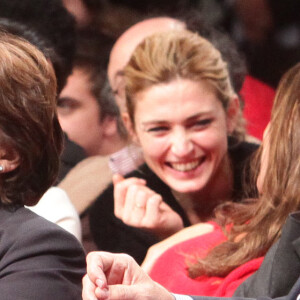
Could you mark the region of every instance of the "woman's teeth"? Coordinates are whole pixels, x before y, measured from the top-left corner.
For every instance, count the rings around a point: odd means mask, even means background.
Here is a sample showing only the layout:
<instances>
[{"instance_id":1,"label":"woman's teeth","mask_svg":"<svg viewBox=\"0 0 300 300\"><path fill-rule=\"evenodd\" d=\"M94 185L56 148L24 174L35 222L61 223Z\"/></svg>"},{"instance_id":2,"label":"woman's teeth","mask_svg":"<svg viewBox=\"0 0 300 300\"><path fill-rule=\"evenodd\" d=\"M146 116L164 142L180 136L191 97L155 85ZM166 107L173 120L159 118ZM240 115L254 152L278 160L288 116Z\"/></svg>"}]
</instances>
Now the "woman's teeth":
<instances>
[{"instance_id":1,"label":"woman's teeth","mask_svg":"<svg viewBox=\"0 0 300 300\"><path fill-rule=\"evenodd\" d=\"M196 160L192 162L186 163L169 163L170 166L174 169L181 172L185 172L190 171L197 168L200 164L203 161L199 159Z\"/></svg>"}]
</instances>

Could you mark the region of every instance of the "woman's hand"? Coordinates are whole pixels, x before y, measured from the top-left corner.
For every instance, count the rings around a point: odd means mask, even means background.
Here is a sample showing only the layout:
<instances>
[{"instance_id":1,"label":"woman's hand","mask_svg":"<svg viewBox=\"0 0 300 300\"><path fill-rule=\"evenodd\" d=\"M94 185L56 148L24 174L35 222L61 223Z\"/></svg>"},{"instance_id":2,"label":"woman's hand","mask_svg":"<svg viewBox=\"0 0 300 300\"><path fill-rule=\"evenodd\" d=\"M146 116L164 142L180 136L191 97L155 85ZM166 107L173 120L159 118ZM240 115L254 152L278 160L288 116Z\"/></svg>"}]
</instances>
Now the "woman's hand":
<instances>
[{"instance_id":1,"label":"woman's hand","mask_svg":"<svg viewBox=\"0 0 300 300\"><path fill-rule=\"evenodd\" d=\"M183 228L183 222L180 216L167 205L163 200L161 196L150 189L145 185L146 183L144 179L132 178L125 179L119 175L113 175L114 191L114 199L115 215L127 225L142 228L150 231L162 238L167 237Z\"/></svg>"},{"instance_id":2,"label":"woman's hand","mask_svg":"<svg viewBox=\"0 0 300 300\"><path fill-rule=\"evenodd\" d=\"M94 300L98 299L103 300L145 300L155 300L159 299L164 300L174 300L174 297L164 288L152 280L138 265L130 256L123 254L116 254L105 252L92 252L87 255L87 273L83 279L83 287L82 296L83 300Z\"/></svg>"}]
</instances>

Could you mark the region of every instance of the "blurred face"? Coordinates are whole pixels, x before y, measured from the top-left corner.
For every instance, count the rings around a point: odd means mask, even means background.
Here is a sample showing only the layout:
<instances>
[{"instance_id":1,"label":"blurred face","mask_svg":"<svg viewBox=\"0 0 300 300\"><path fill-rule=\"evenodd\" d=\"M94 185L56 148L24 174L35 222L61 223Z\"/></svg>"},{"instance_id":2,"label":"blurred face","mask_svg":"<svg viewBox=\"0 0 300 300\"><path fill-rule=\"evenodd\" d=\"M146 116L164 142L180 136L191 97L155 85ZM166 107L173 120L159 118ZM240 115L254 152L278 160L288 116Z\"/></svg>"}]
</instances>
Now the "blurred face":
<instances>
[{"instance_id":1,"label":"blurred face","mask_svg":"<svg viewBox=\"0 0 300 300\"><path fill-rule=\"evenodd\" d=\"M95 97L92 94L90 90L90 84L88 75L83 70L75 68L73 72L68 79L67 84L61 93L58 102L58 116L60 124L63 130L68 134L69 138L81 146L85 150L87 155L89 156L101 154L101 141L103 134L103 126L100 120L100 108Z\"/></svg>"},{"instance_id":2,"label":"blurred face","mask_svg":"<svg viewBox=\"0 0 300 300\"><path fill-rule=\"evenodd\" d=\"M257 188L260 194L262 193L262 188L264 179L266 174L268 162L269 150L269 137L268 135L269 131L270 123L269 123L264 132L263 139L263 148L261 156L261 160L260 169L256 184L257 186Z\"/></svg>"},{"instance_id":3,"label":"blurred face","mask_svg":"<svg viewBox=\"0 0 300 300\"><path fill-rule=\"evenodd\" d=\"M77 25L80 27L82 27L87 26L90 22L91 17L88 9L82 0L62 0L63 4L65 7L69 12L71 14L75 17Z\"/></svg>"},{"instance_id":4,"label":"blurred face","mask_svg":"<svg viewBox=\"0 0 300 300\"><path fill-rule=\"evenodd\" d=\"M206 82L199 82L183 79L179 79L166 84L156 85L137 94L135 98L136 103L134 116L135 122L135 134L143 150L145 159L150 168L168 185L174 190L181 193L196 192L202 189L213 180L222 166L227 154L227 127L228 119L224 108L211 87Z\"/></svg>"}]
</instances>

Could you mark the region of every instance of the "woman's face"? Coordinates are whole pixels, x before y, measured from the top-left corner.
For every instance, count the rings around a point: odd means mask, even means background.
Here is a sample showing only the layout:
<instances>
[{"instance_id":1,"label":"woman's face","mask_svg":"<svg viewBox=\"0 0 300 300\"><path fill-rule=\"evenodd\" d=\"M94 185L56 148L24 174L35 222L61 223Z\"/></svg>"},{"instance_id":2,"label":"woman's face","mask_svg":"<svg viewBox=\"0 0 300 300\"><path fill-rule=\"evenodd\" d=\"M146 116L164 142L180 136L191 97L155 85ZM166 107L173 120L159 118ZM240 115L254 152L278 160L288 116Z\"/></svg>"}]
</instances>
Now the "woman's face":
<instances>
[{"instance_id":1,"label":"woman's face","mask_svg":"<svg viewBox=\"0 0 300 300\"><path fill-rule=\"evenodd\" d=\"M156 85L137 94L135 98L136 103L134 115L135 123L135 134L143 150L145 159L150 168L168 185L174 190L182 193L195 192L204 188L216 175L227 153L227 139L229 119L221 103L210 85L204 82L197 82L185 79L178 79L169 83Z\"/></svg>"}]
</instances>

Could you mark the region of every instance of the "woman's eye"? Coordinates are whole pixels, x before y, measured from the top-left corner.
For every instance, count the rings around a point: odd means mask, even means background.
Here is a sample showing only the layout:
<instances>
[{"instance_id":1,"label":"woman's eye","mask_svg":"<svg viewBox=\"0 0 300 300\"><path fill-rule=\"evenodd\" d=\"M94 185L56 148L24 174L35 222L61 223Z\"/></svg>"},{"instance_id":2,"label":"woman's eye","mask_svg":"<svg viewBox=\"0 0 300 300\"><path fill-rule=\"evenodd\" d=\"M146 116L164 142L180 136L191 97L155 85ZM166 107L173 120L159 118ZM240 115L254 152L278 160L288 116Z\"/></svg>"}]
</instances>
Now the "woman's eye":
<instances>
[{"instance_id":1,"label":"woman's eye","mask_svg":"<svg viewBox=\"0 0 300 300\"><path fill-rule=\"evenodd\" d=\"M165 126L156 126L158 127L153 127L148 129L147 131L150 132L158 133L163 132L169 129Z\"/></svg>"},{"instance_id":2,"label":"woman's eye","mask_svg":"<svg viewBox=\"0 0 300 300\"><path fill-rule=\"evenodd\" d=\"M199 120L196 122L195 122L194 126L197 127L205 127L211 123L212 123L212 119L202 119L204 120Z\"/></svg>"}]
</instances>

